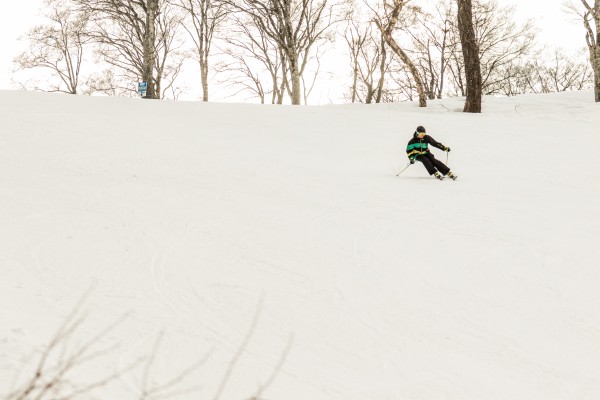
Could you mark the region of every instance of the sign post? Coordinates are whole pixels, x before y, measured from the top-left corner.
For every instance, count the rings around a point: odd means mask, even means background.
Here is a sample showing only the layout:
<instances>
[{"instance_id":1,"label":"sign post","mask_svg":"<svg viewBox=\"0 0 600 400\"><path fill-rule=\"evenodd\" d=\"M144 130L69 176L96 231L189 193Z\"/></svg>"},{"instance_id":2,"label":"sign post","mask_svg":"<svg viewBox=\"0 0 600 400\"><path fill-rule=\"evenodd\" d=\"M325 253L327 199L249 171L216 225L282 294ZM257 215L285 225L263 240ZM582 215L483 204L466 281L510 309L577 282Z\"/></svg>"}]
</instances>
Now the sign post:
<instances>
[{"instance_id":1,"label":"sign post","mask_svg":"<svg viewBox=\"0 0 600 400\"><path fill-rule=\"evenodd\" d=\"M138 82L138 93L141 97L145 97L147 92L147 82Z\"/></svg>"}]
</instances>

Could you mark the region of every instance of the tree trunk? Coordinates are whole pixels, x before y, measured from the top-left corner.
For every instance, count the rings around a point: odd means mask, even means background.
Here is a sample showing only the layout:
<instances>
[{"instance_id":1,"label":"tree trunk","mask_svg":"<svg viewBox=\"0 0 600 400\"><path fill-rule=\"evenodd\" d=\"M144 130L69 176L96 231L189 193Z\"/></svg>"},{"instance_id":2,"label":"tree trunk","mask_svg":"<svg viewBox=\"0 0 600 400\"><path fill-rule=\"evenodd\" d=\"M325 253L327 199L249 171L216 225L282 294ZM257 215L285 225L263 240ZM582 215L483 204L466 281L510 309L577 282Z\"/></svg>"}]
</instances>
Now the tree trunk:
<instances>
[{"instance_id":1,"label":"tree trunk","mask_svg":"<svg viewBox=\"0 0 600 400\"><path fill-rule=\"evenodd\" d=\"M473 25L472 8L472 4L471 0L458 0L458 24L465 66L466 84L466 100L464 108L464 112L481 113L482 88L482 80L478 46Z\"/></svg>"},{"instance_id":2,"label":"tree trunk","mask_svg":"<svg viewBox=\"0 0 600 400\"><path fill-rule=\"evenodd\" d=\"M367 94L365 100L365 104L371 104L373 100L374 91L372 86L371 84L367 84Z\"/></svg>"},{"instance_id":3,"label":"tree trunk","mask_svg":"<svg viewBox=\"0 0 600 400\"><path fill-rule=\"evenodd\" d=\"M595 46L595 49L590 48L590 60L592 67L594 75L594 92L595 102L600 102L600 46Z\"/></svg>"},{"instance_id":4,"label":"tree trunk","mask_svg":"<svg viewBox=\"0 0 600 400\"><path fill-rule=\"evenodd\" d=\"M595 22L596 28L596 40L594 41L594 45L589 46L590 60L594 74L594 90L595 102L600 102L600 1L595 5L596 11L596 18Z\"/></svg>"},{"instance_id":5,"label":"tree trunk","mask_svg":"<svg viewBox=\"0 0 600 400\"><path fill-rule=\"evenodd\" d=\"M200 13L201 23L199 28L200 32L199 38L198 38L201 82L203 97L203 102L208 102L209 93L208 88L208 48L210 44L208 38L209 34L209 30L207 17L209 10L208 3L205 1L201 1L201 11Z\"/></svg>"},{"instance_id":6,"label":"tree trunk","mask_svg":"<svg viewBox=\"0 0 600 400\"><path fill-rule=\"evenodd\" d=\"M427 98L423 83L421 78L416 67L405 52L399 47L389 32L382 30L382 31L387 42L393 50L408 67L415 81L419 97L419 107L427 107ZM380 29L383 29L377 20L376 23Z\"/></svg>"},{"instance_id":7,"label":"tree trunk","mask_svg":"<svg viewBox=\"0 0 600 400\"><path fill-rule=\"evenodd\" d=\"M600 0L596 0L593 7L585 0L581 0L582 3L586 10L582 16L583 18L583 23L586 30L586 41L589 51L590 61L594 75L594 92L595 102L600 102ZM595 32L591 25L592 19L595 26Z\"/></svg>"},{"instance_id":8,"label":"tree trunk","mask_svg":"<svg viewBox=\"0 0 600 400\"><path fill-rule=\"evenodd\" d=\"M290 60L290 69L292 85L291 92L291 97L292 105L301 105L301 77L299 71L298 63L296 58L293 56L289 58Z\"/></svg>"},{"instance_id":9,"label":"tree trunk","mask_svg":"<svg viewBox=\"0 0 600 400\"><path fill-rule=\"evenodd\" d=\"M595 102L600 102L600 0L596 0L593 11L595 25L596 35L595 39L593 42L594 46L590 47L590 52L591 62L594 73L594 86Z\"/></svg>"},{"instance_id":10,"label":"tree trunk","mask_svg":"<svg viewBox=\"0 0 600 400\"><path fill-rule=\"evenodd\" d=\"M147 82L147 89L146 98L154 99L158 98L153 75L153 68L156 56L155 51L156 29L155 24L158 8L158 0L147 0L146 7L146 19L145 32L143 46L143 63L142 80Z\"/></svg>"},{"instance_id":11,"label":"tree trunk","mask_svg":"<svg viewBox=\"0 0 600 400\"><path fill-rule=\"evenodd\" d=\"M355 103L356 102L357 92L358 70L358 61L355 59L354 63L353 76L351 103Z\"/></svg>"},{"instance_id":12,"label":"tree trunk","mask_svg":"<svg viewBox=\"0 0 600 400\"><path fill-rule=\"evenodd\" d=\"M203 100L204 102L208 102L209 98L208 81L208 66L206 62L201 66L201 76L202 84L203 96Z\"/></svg>"},{"instance_id":13,"label":"tree trunk","mask_svg":"<svg viewBox=\"0 0 600 400\"><path fill-rule=\"evenodd\" d=\"M385 46L385 39L381 36L381 56L380 71L380 75L379 80L377 86L376 103L380 103L382 98L384 84L385 78L387 58L387 52Z\"/></svg>"},{"instance_id":14,"label":"tree trunk","mask_svg":"<svg viewBox=\"0 0 600 400\"><path fill-rule=\"evenodd\" d=\"M424 85L416 67L405 52L400 48L392 36L392 31L396 25L401 8L404 4L403 0L394 0L394 9L393 9L387 26L384 28L379 20L375 18L375 22L385 38L385 40L392 49L408 67L415 81L419 97L419 107L427 107L427 100Z\"/></svg>"},{"instance_id":15,"label":"tree trunk","mask_svg":"<svg viewBox=\"0 0 600 400\"><path fill-rule=\"evenodd\" d=\"M208 84L207 79L208 71L208 67L206 63L204 47L204 37L199 38L198 52L198 56L200 71L201 84L203 97L202 98L202 102L208 102ZM205 34L203 33L200 35L202 36Z\"/></svg>"}]
</instances>

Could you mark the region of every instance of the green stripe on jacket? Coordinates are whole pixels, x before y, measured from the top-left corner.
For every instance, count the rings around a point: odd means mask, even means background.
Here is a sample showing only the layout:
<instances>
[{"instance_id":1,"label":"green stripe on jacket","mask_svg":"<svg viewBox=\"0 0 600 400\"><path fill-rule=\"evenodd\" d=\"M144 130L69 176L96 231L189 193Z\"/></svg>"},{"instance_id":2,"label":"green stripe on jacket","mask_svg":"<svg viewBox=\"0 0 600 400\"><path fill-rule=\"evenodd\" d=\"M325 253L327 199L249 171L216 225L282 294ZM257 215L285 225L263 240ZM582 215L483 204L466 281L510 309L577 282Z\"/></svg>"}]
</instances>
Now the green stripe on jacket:
<instances>
[{"instance_id":1,"label":"green stripe on jacket","mask_svg":"<svg viewBox=\"0 0 600 400\"><path fill-rule=\"evenodd\" d=\"M408 145L406 151L409 151L415 149L428 149L428 143L416 143Z\"/></svg>"}]
</instances>

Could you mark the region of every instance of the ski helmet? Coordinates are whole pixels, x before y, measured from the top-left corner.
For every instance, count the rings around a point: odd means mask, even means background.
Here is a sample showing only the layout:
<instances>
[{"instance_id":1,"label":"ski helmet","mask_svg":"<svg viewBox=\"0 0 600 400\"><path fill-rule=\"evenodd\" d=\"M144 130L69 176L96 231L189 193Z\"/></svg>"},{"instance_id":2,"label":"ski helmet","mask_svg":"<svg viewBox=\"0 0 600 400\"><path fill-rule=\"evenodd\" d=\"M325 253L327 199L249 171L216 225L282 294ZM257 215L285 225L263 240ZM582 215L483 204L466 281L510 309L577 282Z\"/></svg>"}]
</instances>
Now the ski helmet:
<instances>
[{"instance_id":1,"label":"ski helmet","mask_svg":"<svg viewBox=\"0 0 600 400\"><path fill-rule=\"evenodd\" d=\"M419 126L416 128L416 132L421 133L426 133L426 129L422 126Z\"/></svg>"}]
</instances>

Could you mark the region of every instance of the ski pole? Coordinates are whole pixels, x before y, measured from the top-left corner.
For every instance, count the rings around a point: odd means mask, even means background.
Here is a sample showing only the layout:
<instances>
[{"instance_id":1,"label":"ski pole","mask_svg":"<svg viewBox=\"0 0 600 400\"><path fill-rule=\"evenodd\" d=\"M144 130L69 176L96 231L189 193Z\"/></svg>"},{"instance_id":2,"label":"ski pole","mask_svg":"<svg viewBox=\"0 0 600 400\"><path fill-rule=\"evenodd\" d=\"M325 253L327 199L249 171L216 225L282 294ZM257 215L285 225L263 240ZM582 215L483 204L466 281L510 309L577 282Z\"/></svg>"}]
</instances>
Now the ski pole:
<instances>
[{"instance_id":1,"label":"ski pole","mask_svg":"<svg viewBox=\"0 0 600 400\"><path fill-rule=\"evenodd\" d=\"M446 159L446 164L445 162L446 166L448 164L449 152L450 151L446 151L447 156Z\"/></svg>"},{"instance_id":2,"label":"ski pole","mask_svg":"<svg viewBox=\"0 0 600 400\"><path fill-rule=\"evenodd\" d=\"M410 167L411 163L408 163L401 171L396 174L396 176L398 176L403 172L409 167Z\"/></svg>"}]
</instances>

